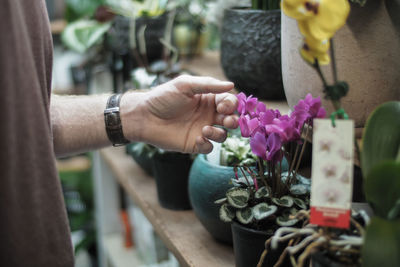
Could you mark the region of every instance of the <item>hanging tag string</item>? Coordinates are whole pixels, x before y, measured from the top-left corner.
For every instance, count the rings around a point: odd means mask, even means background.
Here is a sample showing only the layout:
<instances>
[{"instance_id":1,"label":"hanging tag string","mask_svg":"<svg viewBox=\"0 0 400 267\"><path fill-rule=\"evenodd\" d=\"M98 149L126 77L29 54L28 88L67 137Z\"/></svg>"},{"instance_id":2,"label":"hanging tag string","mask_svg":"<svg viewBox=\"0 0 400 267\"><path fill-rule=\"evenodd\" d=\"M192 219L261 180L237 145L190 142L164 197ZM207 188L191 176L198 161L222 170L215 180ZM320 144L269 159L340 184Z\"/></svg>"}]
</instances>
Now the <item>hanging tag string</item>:
<instances>
[{"instance_id":1,"label":"hanging tag string","mask_svg":"<svg viewBox=\"0 0 400 267\"><path fill-rule=\"evenodd\" d=\"M332 126L335 127L336 127L336 125L335 121L336 117L338 118L349 119L349 116L348 115L343 108L341 108L336 111L331 113L330 118L332 122Z\"/></svg>"}]
</instances>

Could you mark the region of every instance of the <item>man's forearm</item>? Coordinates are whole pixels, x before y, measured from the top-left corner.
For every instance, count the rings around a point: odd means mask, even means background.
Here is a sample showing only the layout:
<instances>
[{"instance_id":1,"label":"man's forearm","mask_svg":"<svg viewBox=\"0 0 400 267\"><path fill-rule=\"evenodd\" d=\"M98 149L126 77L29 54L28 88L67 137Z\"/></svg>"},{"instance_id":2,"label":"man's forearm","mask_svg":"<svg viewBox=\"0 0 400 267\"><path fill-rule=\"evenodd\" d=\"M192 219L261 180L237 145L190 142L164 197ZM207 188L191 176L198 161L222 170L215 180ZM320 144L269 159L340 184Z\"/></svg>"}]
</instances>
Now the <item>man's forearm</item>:
<instances>
[{"instance_id":1,"label":"man's forearm","mask_svg":"<svg viewBox=\"0 0 400 267\"><path fill-rule=\"evenodd\" d=\"M105 129L103 112L109 95L87 96L64 96L52 95L51 102L51 117L53 136L54 150L57 156L64 156L70 154L82 152L102 147L110 144Z\"/></svg>"}]
</instances>

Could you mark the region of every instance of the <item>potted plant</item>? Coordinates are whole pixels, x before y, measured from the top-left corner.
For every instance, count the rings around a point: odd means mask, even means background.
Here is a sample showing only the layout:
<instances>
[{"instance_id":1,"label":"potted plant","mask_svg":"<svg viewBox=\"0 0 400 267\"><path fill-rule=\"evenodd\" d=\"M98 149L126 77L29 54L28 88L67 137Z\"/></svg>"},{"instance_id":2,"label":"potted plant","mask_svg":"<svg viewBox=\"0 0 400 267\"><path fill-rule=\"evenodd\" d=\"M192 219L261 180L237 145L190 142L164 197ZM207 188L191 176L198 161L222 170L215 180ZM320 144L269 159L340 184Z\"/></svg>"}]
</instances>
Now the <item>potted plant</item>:
<instances>
[{"instance_id":1,"label":"potted plant","mask_svg":"<svg viewBox=\"0 0 400 267\"><path fill-rule=\"evenodd\" d=\"M186 57L189 59L196 55L200 55L207 44L208 35L206 29L205 15L207 11L207 7L205 1L201 0L192 1L188 0L182 0L174 2L176 5L176 14L173 31L173 43L175 47L177 47L180 56Z\"/></svg>"},{"instance_id":2,"label":"potted plant","mask_svg":"<svg viewBox=\"0 0 400 267\"><path fill-rule=\"evenodd\" d=\"M280 0L275 0L271 1L265 0L254 0L251 7L233 8L225 9L224 14L221 31L221 64L225 74L229 80L233 81L237 89L247 94L251 94L262 99L285 99L282 80L281 69L281 49L280 36L281 32L280 11Z\"/></svg>"},{"instance_id":3,"label":"potted plant","mask_svg":"<svg viewBox=\"0 0 400 267\"><path fill-rule=\"evenodd\" d=\"M286 256L296 266L304 266L311 260L315 266L399 266L398 252L400 248L400 201L400 163L399 159L400 143L400 122L397 118L400 114L400 102L395 101L385 103L376 108L368 118L363 137L363 147L361 155L361 164L364 177L364 189L367 200L370 204L371 212L362 209L357 211L353 210L350 229L342 230L317 226L309 224L309 211L302 211L294 216L303 220L302 228L281 227L276 231L274 236L267 240L265 244L265 249L259 263L260 266L264 256L280 242L289 242L276 265L280 264ZM371 219L369 215L374 215Z\"/></svg>"},{"instance_id":4,"label":"potted plant","mask_svg":"<svg viewBox=\"0 0 400 267\"><path fill-rule=\"evenodd\" d=\"M131 155L132 157L141 168L150 176L154 175L153 174L152 158L156 152L156 148L151 145L145 143L139 142L134 142L126 145L126 150L127 154Z\"/></svg>"},{"instance_id":5,"label":"potted plant","mask_svg":"<svg viewBox=\"0 0 400 267\"><path fill-rule=\"evenodd\" d=\"M368 115L380 104L388 101L400 99L400 94L398 88L398 70L400 66L400 29L397 16L400 6L398 1L362 1L341 0L339 1L325 1L320 5L321 9L327 10L329 5L342 6L347 3L351 8L348 19L339 24L333 23L330 25L339 25L340 29L335 36L335 55L338 67L337 74L350 84L353 88L343 100L342 104L351 118L355 120L356 127L361 128L365 125ZM304 44L304 32L300 33L297 26L299 21L305 21L305 16L301 17L297 15L289 16L282 13L282 70L284 89L290 108L309 92L315 95L321 95L322 80L314 74L315 69L312 65L305 63L298 51ZM324 15L319 11L318 16L310 16L316 24L324 20ZM328 99L324 99L323 103L329 113L337 110L329 104ZM332 72L325 71L326 80L331 82L335 78ZM300 8L303 3L299 1L293 9ZM325 48L329 47L329 38L325 38ZM289 1L282 1L283 10ZM320 60L321 70L326 70ZM362 2L363 6L350 2Z\"/></svg>"},{"instance_id":6,"label":"potted plant","mask_svg":"<svg viewBox=\"0 0 400 267\"><path fill-rule=\"evenodd\" d=\"M290 266L303 266L326 267L331 266L340 267L361 266L361 248L365 232L365 225L369 220L369 216L363 211L352 211L350 227L347 229L338 229L313 225L309 223L310 215L310 211L302 210L292 216L293 219L298 219L301 223L296 227L281 227L275 231L274 235L265 241L265 248L259 260L257 266L263 266L265 260L268 255L279 247L285 245L281 251L280 255L276 256L271 264L275 266L281 266L283 262Z\"/></svg>"},{"instance_id":7,"label":"potted plant","mask_svg":"<svg viewBox=\"0 0 400 267\"><path fill-rule=\"evenodd\" d=\"M232 244L232 236L230 226L222 222L219 218L219 208L214 203L215 199L222 198L227 190L231 187L231 179L235 174L234 167L243 165L254 166L257 158L252 154L248 139L242 138L230 132L226 140L221 145L220 150L214 148L213 152L218 160L211 161L206 155L198 155L195 159L191 168L189 176L189 197L195 214L205 228L217 241L228 244Z\"/></svg>"},{"instance_id":8,"label":"potted plant","mask_svg":"<svg viewBox=\"0 0 400 267\"><path fill-rule=\"evenodd\" d=\"M153 172L156 182L158 199L161 206L168 209L175 210L187 210L191 209L188 190L188 185L189 173L192 162L191 154L186 154L175 152L168 152L158 148L153 157Z\"/></svg>"},{"instance_id":9,"label":"potted plant","mask_svg":"<svg viewBox=\"0 0 400 267\"><path fill-rule=\"evenodd\" d=\"M400 139L400 102L398 101L392 101L381 105L373 111L367 121L362 139L363 143L361 155L361 163L364 179L364 189L366 197L372 208L374 215L367 227L364 242L362 249L362 260L363 266L400 266L400 260L398 252L400 250Z\"/></svg>"},{"instance_id":10,"label":"potted plant","mask_svg":"<svg viewBox=\"0 0 400 267\"><path fill-rule=\"evenodd\" d=\"M239 103L238 110L240 115L239 122L242 137L248 137L252 151L258 158L257 170L246 167L237 169L236 176L232 181L233 186L226 191L226 197L215 201L220 205L220 217L222 221L232 223L233 244L235 252L236 266L255 266L263 250L265 240L280 226L290 226L298 224L298 220L289 216L301 209L307 209L309 200L309 180L300 176L298 170L302 158L313 119L325 116L325 111L321 106L320 98L313 98L310 94L296 105L293 112L289 115L281 115L278 110L267 109L264 103L253 97L246 97L242 92L238 96ZM286 172L282 172L282 162L284 155L288 160L290 169ZM266 267L275 259L266 260ZM266 169L263 168L266 161ZM255 240L260 241L257 245Z\"/></svg>"}]
</instances>

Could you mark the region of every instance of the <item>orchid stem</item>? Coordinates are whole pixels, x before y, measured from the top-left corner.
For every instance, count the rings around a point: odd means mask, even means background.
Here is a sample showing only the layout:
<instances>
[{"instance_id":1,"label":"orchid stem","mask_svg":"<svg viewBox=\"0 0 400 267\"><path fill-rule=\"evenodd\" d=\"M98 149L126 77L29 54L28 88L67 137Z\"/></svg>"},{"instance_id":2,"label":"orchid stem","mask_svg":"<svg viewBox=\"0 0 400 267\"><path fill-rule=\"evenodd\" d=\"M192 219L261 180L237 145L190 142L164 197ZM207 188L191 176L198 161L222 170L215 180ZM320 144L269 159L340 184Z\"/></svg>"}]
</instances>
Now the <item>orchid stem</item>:
<instances>
[{"instance_id":1,"label":"orchid stem","mask_svg":"<svg viewBox=\"0 0 400 267\"><path fill-rule=\"evenodd\" d=\"M321 69L319 63L317 59L315 61L315 64L313 65L315 68L317 72L321 79L325 89L328 85Z\"/></svg>"},{"instance_id":2,"label":"orchid stem","mask_svg":"<svg viewBox=\"0 0 400 267\"><path fill-rule=\"evenodd\" d=\"M331 38L330 41L330 50L331 58L332 68L333 76L335 84L339 81L338 80L337 70L335 56L334 47L333 38Z\"/></svg>"}]
</instances>

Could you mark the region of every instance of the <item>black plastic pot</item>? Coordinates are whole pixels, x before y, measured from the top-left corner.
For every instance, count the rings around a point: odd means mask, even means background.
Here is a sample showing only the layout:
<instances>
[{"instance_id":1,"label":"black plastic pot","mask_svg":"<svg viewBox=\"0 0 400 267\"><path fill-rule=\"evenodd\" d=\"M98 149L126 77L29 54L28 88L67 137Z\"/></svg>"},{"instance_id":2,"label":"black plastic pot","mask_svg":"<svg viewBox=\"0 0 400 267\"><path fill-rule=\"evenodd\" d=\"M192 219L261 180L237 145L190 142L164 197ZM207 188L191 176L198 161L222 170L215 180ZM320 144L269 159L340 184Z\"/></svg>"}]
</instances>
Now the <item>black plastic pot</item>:
<instances>
[{"instance_id":1,"label":"black plastic pot","mask_svg":"<svg viewBox=\"0 0 400 267\"><path fill-rule=\"evenodd\" d=\"M272 10L268 11L245 9L226 9L224 13L224 17L221 34L221 62L224 72L228 79L234 82L237 89L262 99L284 99L285 97L282 80L281 67L281 14L280 10Z\"/></svg>"},{"instance_id":2,"label":"black plastic pot","mask_svg":"<svg viewBox=\"0 0 400 267\"><path fill-rule=\"evenodd\" d=\"M146 45L147 59L150 62L155 61L153 60L161 59L164 47L159 39L165 37L165 29L167 22L168 15L166 13L162 15L155 17L141 17L137 18L135 22L136 36L136 44L140 43L139 42L138 37L138 32L142 26L146 26L145 33L144 33ZM130 19L126 17L120 16L116 16L112 27L108 35L108 42L112 50L116 52L117 54L122 55L130 54L130 43L129 39L130 29Z\"/></svg>"},{"instance_id":3,"label":"black plastic pot","mask_svg":"<svg viewBox=\"0 0 400 267\"><path fill-rule=\"evenodd\" d=\"M346 264L338 262L335 260L329 257L326 252L317 252L311 255L311 266L314 267L357 267L361 265L353 264Z\"/></svg>"},{"instance_id":4,"label":"black plastic pot","mask_svg":"<svg viewBox=\"0 0 400 267\"><path fill-rule=\"evenodd\" d=\"M256 267L263 252L265 247L265 241L272 236L266 232L254 230L243 226L238 223L234 222L231 226L232 230L233 244L235 259L235 263L236 267ZM280 244L277 250L269 250L267 255L265 258L262 266L265 267L273 266L278 260L282 252L286 245ZM289 261L284 261L281 266L291 266Z\"/></svg>"},{"instance_id":5,"label":"black plastic pot","mask_svg":"<svg viewBox=\"0 0 400 267\"><path fill-rule=\"evenodd\" d=\"M189 154L185 154L172 152L168 152L164 153L158 153L153 156L153 173L156 181L158 198L160 205L165 208L173 210L187 210L191 209L188 191L188 182L189 172L192 162Z\"/></svg>"}]
</instances>

